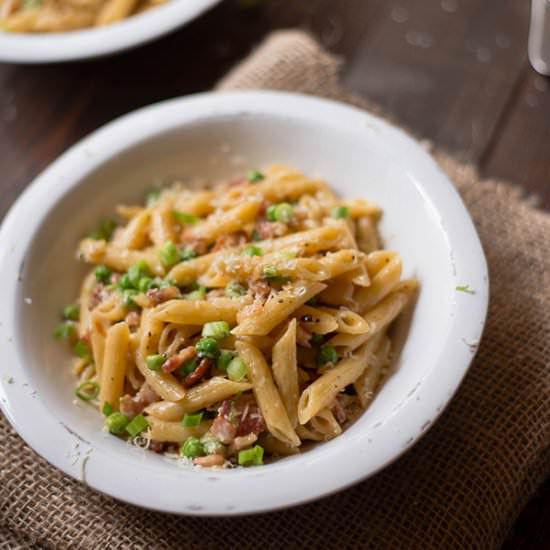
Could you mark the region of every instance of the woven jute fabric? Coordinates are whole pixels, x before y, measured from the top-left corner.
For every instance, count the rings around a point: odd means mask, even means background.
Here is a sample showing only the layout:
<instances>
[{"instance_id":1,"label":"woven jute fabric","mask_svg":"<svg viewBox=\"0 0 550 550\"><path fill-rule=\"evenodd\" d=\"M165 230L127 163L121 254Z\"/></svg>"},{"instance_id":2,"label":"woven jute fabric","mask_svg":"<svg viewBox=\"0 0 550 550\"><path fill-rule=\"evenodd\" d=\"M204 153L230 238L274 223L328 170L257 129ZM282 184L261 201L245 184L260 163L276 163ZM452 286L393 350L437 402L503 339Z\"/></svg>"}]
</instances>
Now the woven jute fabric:
<instances>
[{"instance_id":1,"label":"woven jute fabric","mask_svg":"<svg viewBox=\"0 0 550 550\"><path fill-rule=\"evenodd\" d=\"M0 426L0 537L4 537L0 548L46 548L171 549L268 548L497 549L523 505L550 470L550 217L531 207L514 187L495 181L481 181L473 168L462 164L442 152L434 151L436 158L458 188L474 220L484 246L490 268L491 286L490 309L485 334L475 361L454 399L437 423L413 449L375 477L337 495L295 509L256 516L211 519L169 516L132 507L96 493L58 472L27 447L3 420ZM339 63L303 33L287 31L272 35L255 53L224 80L222 89L261 88L293 90L361 103L340 89L338 82Z\"/></svg>"}]
</instances>

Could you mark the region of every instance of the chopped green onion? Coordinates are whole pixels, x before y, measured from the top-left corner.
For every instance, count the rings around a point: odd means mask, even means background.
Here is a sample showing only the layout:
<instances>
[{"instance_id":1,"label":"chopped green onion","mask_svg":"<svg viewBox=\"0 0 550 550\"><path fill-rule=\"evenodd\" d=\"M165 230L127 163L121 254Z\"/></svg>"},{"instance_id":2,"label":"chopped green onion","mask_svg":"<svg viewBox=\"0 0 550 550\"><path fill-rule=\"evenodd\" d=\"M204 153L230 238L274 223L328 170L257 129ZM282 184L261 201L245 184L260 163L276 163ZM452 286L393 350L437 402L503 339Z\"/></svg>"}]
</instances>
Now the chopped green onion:
<instances>
[{"instance_id":1,"label":"chopped green onion","mask_svg":"<svg viewBox=\"0 0 550 550\"><path fill-rule=\"evenodd\" d=\"M169 240L164 243L159 250L158 254L161 262L164 267L170 267L178 262L180 258L179 252L176 246L173 242Z\"/></svg>"},{"instance_id":2,"label":"chopped green onion","mask_svg":"<svg viewBox=\"0 0 550 550\"><path fill-rule=\"evenodd\" d=\"M185 361L178 371L180 375L180 376L184 377L190 374L197 368L198 364L198 359L195 357L191 359L186 361Z\"/></svg>"},{"instance_id":3,"label":"chopped green onion","mask_svg":"<svg viewBox=\"0 0 550 550\"><path fill-rule=\"evenodd\" d=\"M187 427L195 427L199 425L201 423L203 415L203 412L198 412L193 414L187 413L186 412L181 422L182 426Z\"/></svg>"},{"instance_id":4,"label":"chopped green onion","mask_svg":"<svg viewBox=\"0 0 550 550\"><path fill-rule=\"evenodd\" d=\"M216 367L220 370L226 372L227 368L230 363L236 356L234 352L226 350L222 350L217 360Z\"/></svg>"},{"instance_id":5,"label":"chopped green onion","mask_svg":"<svg viewBox=\"0 0 550 550\"><path fill-rule=\"evenodd\" d=\"M77 321L79 318L79 306L76 304L70 304L65 307L63 311L63 318L66 320Z\"/></svg>"},{"instance_id":6,"label":"chopped green onion","mask_svg":"<svg viewBox=\"0 0 550 550\"><path fill-rule=\"evenodd\" d=\"M254 229L251 234L251 240L254 241L261 241L262 239L260 233L255 229Z\"/></svg>"},{"instance_id":7,"label":"chopped green onion","mask_svg":"<svg viewBox=\"0 0 550 550\"><path fill-rule=\"evenodd\" d=\"M331 217L335 219L343 219L348 217L349 212L349 208L345 206L340 206L338 207L334 207L331 211Z\"/></svg>"},{"instance_id":8,"label":"chopped green onion","mask_svg":"<svg viewBox=\"0 0 550 550\"><path fill-rule=\"evenodd\" d=\"M206 292L206 287L202 286L199 286L199 288L192 291L188 293L183 295L183 298L191 301L202 300L205 298Z\"/></svg>"},{"instance_id":9,"label":"chopped green onion","mask_svg":"<svg viewBox=\"0 0 550 550\"><path fill-rule=\"evenodd\" d=\"M119 412L114 412L107 416L104 423L105 428L112 434L119 435L123 433L129 424L130 420L127 416Z\"/></svg>"},{"instance_id":10,"label":"chopped green onion","mask_svg":"<svg viewBox=\"0 0 550 550\"><path fill-rule=\"evenodd\" d=\"M229 324L225 321L208 322L203 326L202 333L201 333L203 337L212 337L218 340L224 339L230 335L230 328Z\"/></svg>"},{"instance_id":11,"label":"chopped green onion","mask_svg":"<svg viewBox=\"0 0 550 550\"><path fill-rule=\"evenodd\" d=\"M195 348L199 357L206 357L216 359L219 354L219 350L217 340L211 337L202 338L196 343Z\"/></svg>"},{"instance_id":12,"label":"chopped green onion","mask_svg":"<svg viewBox=\"0 0 550 550\"><path fill-rule=\"evenodd\" d=\"M193 458L205 455L204 454L204 449L202 444L197 437L192 436L187 438L183 444L180 449L180 454L185 457L189 458Z\"/></svg>"},{"instance_id":13,"label":"chopped green onion","mask_svg":"<svg viewBox=\"0 0 550 550\"><path fill-rule=\"evenodd\" d=\"M137 263L131 266L128 270L127 274L129 283L131 284L131 288L138 288L139 282L142 277L148 277L151 275L149 267L147 263L143 259Z\"/></svg>"},{"instance_id":14,"label":"chopped green onion","mask_svg":"<svg viewBox=\"0 0 550 550\"><path fill-rule=\"evenodd\" d=\"M75 344L73 350L75 354L76 355L81 358L86 359L91 359L91 351L87 343L82 340L78 340Z\"/></svg>"},{"instance_id":15,"label":"chopped green onion","mask_svg":"<svg viewBox=\"0 0 550 550\"><path fill-rule=\"evenodd\" d=\"M76 331L74 323L69 321L65 321L57 325L53 332L53 336L57 339L66 340L64 341L69 341L73 340L76 336Z\"/></svg>"},{"instance_id":16,"label":"chopped green onion","mask_svg":"<svg viewBox=\"0 0 550 550\"><path fill-rule=\"evenodd\" d=\"M181 250L180 255L180 260L183 261L187 261L197 257L197 253L193 248L189 247L186 247Z\"/></svg>"},{"instance_id":17,"label":"chopped green onion","mask_svg":"<svg viewBox=\"0 0 550 550\"><path fill-rule=\"evenodd\" d=\"M137 305L133 299L138 293L138 291L134 289L126 289L124 290L123 291L123 305L128 309L133 309L137 307Z\"/></svg>"},{"instance_id":18,"label":"chopped green onion","mask_svg":"<svg viewBox=\"0 0 550 550\"><path fill-rule=\"evenodd\" d=\"M261 248L255 245L251 245L247 247L241 252L241 255L248 256L262 256L263 253Z\"/></svg>"},{"instance_id":19,"label":"chopped green onion","mask_svg":"<svg viewBox=\"0 0 550 550\"><path fill-rule=\"evenodd\" d=\"M95 269L95 276L97 281L106 284L110 281L111 273L111 271L107 266L103 265L98 265Z\"/></svg>"},{"instance_id":20,"label":"chopped green onion","mask_svg":"<svg viewBox=\"0 0 550 550\"><path fill-rule=\"evenodd\" d=\"M166 356L163 354L157 354L153 355L148 355L145 360L147 366L150 370L154 371L158 371L166 360Z\"/></svg>"},{"instance_id":21,"label":"chopped green onion","mask_svg":"<svg viewBox=\"0 0 550 550\"><path fill-rule=\"evenodd\" d=\"M242 466L254 466L263 464L263 458L264 450L260 445L255 445L254 447L240 451L238 455L238 464Z\"/></svg>"},{"instance_id":22,"label":"chopped green onion","mask_svg":"<svg viewBox=\"0 0 550 550\"><path fill-rule=\"evenodd\" d=\"M271 204L266 210L266 218L268 221L275 222L276 220L276 211L277 205L275 204Z\"/></svg>"},{"instance_id":23,"label":"chopped green onion","mask_svg":"<svg viewBox=\"0 0 550 550\"><path fill-rule=\"evenodd\" d=\"M470 289L469 284L465 284L467 285L459 285L455 287L455 290L458 291L470 294L474 294L476 293L474 290Z\"/></svg>"},{"instance_id":24,"label":"chopped green onion","mask_svg":"<svg viewBox=\"0 0 550 550\"><path fill-rule=\"evenodd\" d=\"M96 398L98 395L100 390L99 385L95 382L89 380L80 384L75 390L75 395L80 399L84 401L89 401Z\"/></svg>"},{"instance_id":25,"label":"chopped green onion","mask_svg":"<svg viewBox=\"0 0 550 550\"><path fill-rule=\"evenodd\" d=\"M154 206L159 198L161 193L161 189L153 189L146 194L146 207L150 207Z\"/></svg>"},{"instance_id":26,"label":"chopped green onion","mask_svg":"<svg viewBox=\"0 0 550 550\"><path fill-rule=\"evenodd\" d=\"M185 224L192 225L196 224L198 220L197 216L187 213L175 210L173 210L172 215L177 222L181 224Z\"/></svg>"},{"instance_id":27,"label":"chopped green onion","mask_svg":"<svg viewBox=\"0 0 550 550\"><path fill-rule=\"evenodd\" d=\"M334 347L329 345L325 345L320 348L317 352L315 358L317 366L321 366L327 364L331 364L335 365L338 360L337 353Z\"/></svg>"},{"instance_id":28,"label":"chopped green onion","mask_svg":"<svg viewBox=\"0 0 550 550\"><path fill-rule=\"evenodd\" d=\"M263 173L257 170L252 170L248 172L247 177L248 181L252 183L256 183L264 179L265 177Z\"/></svg>"},{"instance_id":29,"label":"chopped green onion","mask_svg":"<svg viewBox=\"0 0 550 550\"><path fill-rule=\"evenodd\" d=\"M140 292L144 293L154 287L156 283L154 281L151 277L143 276L145 277L140 278L137 287Z\"/></svg>"},{"instance_id":30,"label":"chopped green onion","mask_svg":"<svg viewBox=\"0 0 550 550\"><path fill-rule=\"evenodd\" d=\"M149 425L146 419L143 415L137 415L128 423L125 429L129 433L131 437L135 437L145 430Z\"/></svg>"},{"instance_id":31,"label":"chopped green onion","mask_svg":"<svg viewBox=\"0 0 550 550\"><path fill-rule=\"evenodd\" d=\"M112 405L108 402L105 402L102 408L102 412L104 416L109 416L113 413L113 409Z\"/></svg>"},{"instance_id":32,"label":"chopped green onion","mask_svg":"<svg viewBox=\"0 0 550 550\"><path fill-rule=\"evenodd\" d=\"M203 447L204 452L208 455L217 454L224 454L225 450L225 446L224 446L219 439L214 436L209 434L205 434L200 440Z\"/></svg>"},{"instance_id":33,"label":"chopped green onion","mask_svg":"<svg viewBox=\"0 0 550 550\"><path fill-rule=\"evenodd\" d=\"M231 281L226 287L224 292L226 297L230 297L230 298L242 296L246 293L246 288L242 284L237 281Z\"/></svg>"},{"instance_id":34,"label":"chopped green onion","mask_svg":"<svg viewBox=\"0 0 550 550\"><path fill-rule=\"evenodd\" d=\"M118 282L118 286L122 289L132 289L133 287L130 277L128 273L124 273L121 277Z\"/></svg>"},{"instance_id":35,"label":"chopped green onion","mask_svg":"<svg viewBox=\"0 0 550 550\"><path fill-rule=\"evenodd\" d=\"M276 206L275 213L275 220L279 222L288 223L292 220L294 213L293 207L288 203L281 203Z\"/></svg>"},{"instance_id":36,"label":"chopped green onion","mask_svg":"<svg viewBox=\"0 0 550 550\"><path fill-rule=\"evenodd\" d=\"M234 357L229 363L226 368L228 377L232 380L237 382L241 381L245 378L247 373L247 369L246 365L243 360L238 357Z\"/></svg>"},{"instance_id":37,"label":"chopped green onion","mask_svg":"<svg viewBox=\"0 0 550 550\"><path fill-rule=\"evenodd\" d=\"M104 240L108 241L111 237L113 232L116 227L116 222L110 219L106 219L101 222L96 230L89 234L89 238L96 240Z\"/></svg>"},{"instance_id":38,"label":"chopped green onion","mask_svg":"<svg viewBox=\"0 0 550 550\"><path fill-rule=\"evenodd\" d=\"M305 303L310 306L315 307L319 305L319 299L316 295L309 300Z\"/></svg>"}]
</instances>

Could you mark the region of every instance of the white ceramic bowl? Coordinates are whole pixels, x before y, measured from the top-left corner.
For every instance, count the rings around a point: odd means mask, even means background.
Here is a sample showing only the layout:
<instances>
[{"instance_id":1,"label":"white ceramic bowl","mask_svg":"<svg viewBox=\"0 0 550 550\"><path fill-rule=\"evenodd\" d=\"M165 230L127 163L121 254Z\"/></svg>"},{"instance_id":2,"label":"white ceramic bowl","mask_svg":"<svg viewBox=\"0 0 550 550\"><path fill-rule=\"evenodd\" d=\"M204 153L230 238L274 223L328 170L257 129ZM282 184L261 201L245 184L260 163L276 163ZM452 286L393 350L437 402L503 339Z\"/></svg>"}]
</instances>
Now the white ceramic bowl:
<instances>
[{"instance_id":1,"label":"white ceramic bowl","mask_svg":"<svg viewBox=\"0 0 550 550\"><path fill-rule=\"evenodd\" d=\"M22 63L50 63L97 57L125 50L153 40L170 32L194 19L222 0L170 0L165 4L128 18L109 26L65 32L36 34L32 33L12 33L0 32L0 61Z\"/></svg>"},{"instance_id":2,"label":"white ceramic bowl","mask_svg":"<svg viewBox=\"0 0 550 550\"><path fill-rule=\"evenodd\" d=\"M482 332L487 307L488 285L485 258L472 222L455 189L427 153L407 135L374 116L340 104L304 96L267 92L198 95L157 104L120 118L90 135L62 155L23 193L6 218L0 232L0 344L3 352L0 394L2 409L21 436L52 464L95 489L125 501L154 509L186 514L215 515L260 512L308 501L346 487L378 471L417 441L450 400L469 366ZM113 213L115 203L139 201L155 177L222 177L270 162L283 162L327 179L344 197L369 197L384 208L381 230L387 248L401 251L407 276L417 276L422 287L412 313L397 325L396 340L405 341L392 374L366 413L344 434L301 455L256 468L215 471L184 469L157 455L133 447L102 432L100 414L86 406L73 406L73 381L67 351L50 337L62 305L73 300L84 269L74 258L77 240L102 217ZM455 287L467 284L476 294L457 292Z\"/></svg>"}]
</instances>

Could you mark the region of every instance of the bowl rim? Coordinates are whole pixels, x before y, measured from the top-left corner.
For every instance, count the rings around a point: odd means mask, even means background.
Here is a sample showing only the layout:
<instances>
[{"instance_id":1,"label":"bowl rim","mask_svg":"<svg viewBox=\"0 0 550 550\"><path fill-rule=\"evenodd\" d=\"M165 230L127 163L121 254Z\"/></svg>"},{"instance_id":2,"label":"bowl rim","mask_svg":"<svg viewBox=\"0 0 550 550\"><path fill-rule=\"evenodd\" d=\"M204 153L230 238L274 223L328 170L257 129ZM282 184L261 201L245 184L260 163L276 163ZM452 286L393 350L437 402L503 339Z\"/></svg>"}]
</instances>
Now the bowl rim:
<instances>
[{"instance_id":1,"label":"bowl rim","mask_svg":"<svg viewBox=\"0 0 550 550\"><path fill-rule=\"evenodd\" d=\"M53 33L14 33L0 32L0 61L5 62L29 64L34 63L54 63L99 57L123 51L151 41L172 31L194 19L222 0L195 0L191 2L174 0L108 26Z\"/></svg>"},{"instance_id":2,"label":"bowl rim","mask_svg":"<svg viewBox=\"0 0 550 550\"><path fill-rule=\"evenodd\" d=\"M282 92L253 91L197 94L152 105L123 116L100 128L74 145L56 160L28 186L9 211L0 229L0 290L6 307L0 308L0 341L3 345L6 367L0 380L0 407L16 431L37 453L63 472L99 491L129 503L155 510L182 514L214 516L264 512L304 503L338 491L369 477L398 458L423 435L441 413L458 388L477 350L484 326L488 303L488 277L485 256L473 223L455 188L430 155L405 132L362 110L329 100ZM453 324L439 359L446 369L436 374L433 369L421 379L383 423L369 426L354 441L354 453L341 453L336 439L323 445L323 453L308 453L256 469L240 469L228 475L197 470L190 476L175 477L157 469L150 469L151 476L142 475L139 491L135 485L136 468L128 468L129 461L113 464L112 455L94 447L56 418L36 391L22 365L24 357L16 339L17 313L25 304L17 300L20 273L27 249L50 208L92 171L109 159L143 139L174 128L230 116L258 116L267 115L319 124L320 119L347 133L382 132L405 154L411 154L433 177L422 182L422 189L439 212L442 229L450 243L455 280L469 283L476 294L457 293L452 306ZM52 441L78 441L82 449L91 448L78 465L69 464L59 444L53 446ZM179 483L189 491L180 494L176 510L172 494ZM362 453L369 453L369 462L361 459ZM41 418L41 427L37 430L35 418ZM340 460L340 468L332 468L335 460ZM197 488L205 489L197 496ZM242 496L236 503L235 494ZM376 438L378 445L370 445ZM205 479L219 482L210 484Z\"/></svg>"}]
</instances>

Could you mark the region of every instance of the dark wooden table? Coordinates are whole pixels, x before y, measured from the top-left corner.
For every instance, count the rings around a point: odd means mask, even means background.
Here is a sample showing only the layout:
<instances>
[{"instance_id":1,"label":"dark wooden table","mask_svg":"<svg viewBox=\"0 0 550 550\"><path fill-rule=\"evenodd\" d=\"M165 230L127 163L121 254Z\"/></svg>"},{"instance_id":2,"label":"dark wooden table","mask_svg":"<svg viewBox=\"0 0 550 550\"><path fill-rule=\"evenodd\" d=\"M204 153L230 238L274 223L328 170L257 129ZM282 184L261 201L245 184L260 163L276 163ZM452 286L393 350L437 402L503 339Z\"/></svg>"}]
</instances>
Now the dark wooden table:
<instances>
[{"instance_id":1,"label":"dark wooden table","mask_svg":"<svg viewBox=\"0 0 550 550\"><path fill-rule=\"evenodd\" d=\"M118 116L152 102L208 89L233 65L253 48L272 28L299 27L312 31L326 46L345 60L343 76L347 86L357 93L375 100L417 133L475 163L484 175L511 179L539 197L541 206L550 210L550 81L536 74L527 61L529 0L282 0L228 0L187 27L150 45L111 58L87 62L47 66L0 65L0 219L24 187L51 161L82 136ZM526 507L504 547L508 550L550 548L550 479Z\"/></svg>"}]
</instances>

